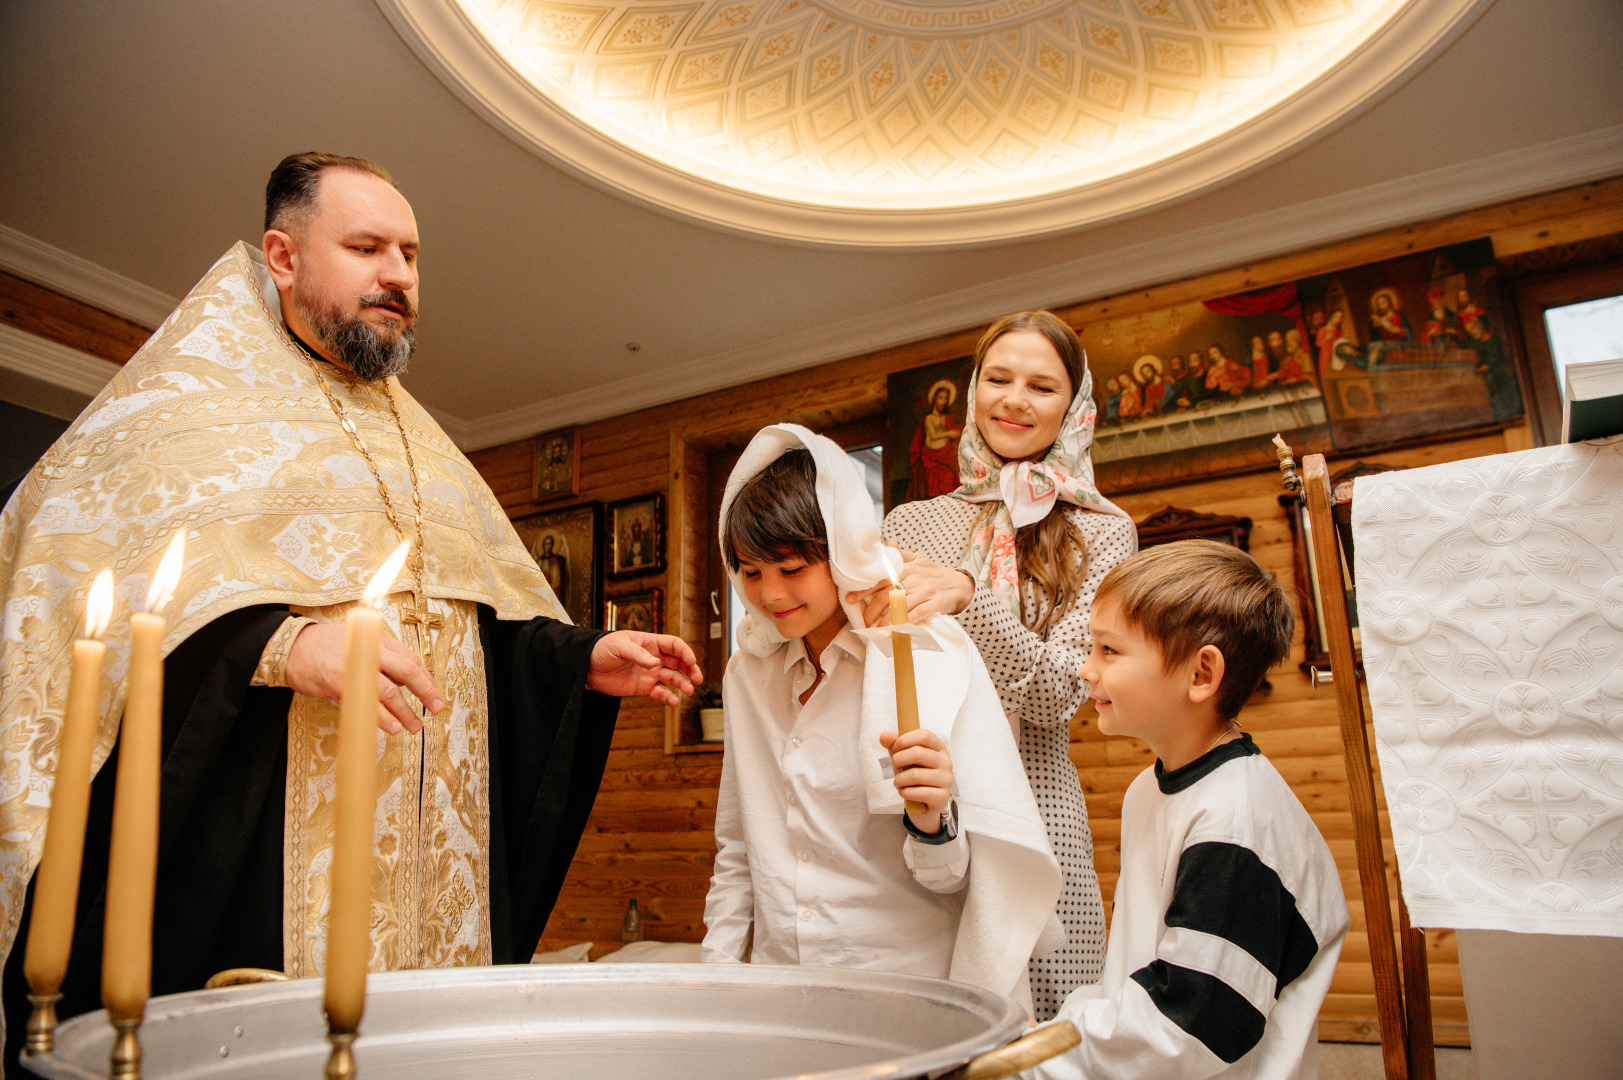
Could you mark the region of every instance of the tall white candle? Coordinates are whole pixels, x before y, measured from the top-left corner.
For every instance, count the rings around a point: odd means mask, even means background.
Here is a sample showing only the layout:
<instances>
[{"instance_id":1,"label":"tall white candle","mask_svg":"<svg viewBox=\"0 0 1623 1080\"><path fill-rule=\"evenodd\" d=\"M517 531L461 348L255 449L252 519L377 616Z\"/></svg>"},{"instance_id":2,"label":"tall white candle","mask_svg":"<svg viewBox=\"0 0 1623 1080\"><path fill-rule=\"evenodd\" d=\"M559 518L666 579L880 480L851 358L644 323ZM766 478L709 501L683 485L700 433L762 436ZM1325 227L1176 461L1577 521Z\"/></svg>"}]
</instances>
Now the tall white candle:
<instances>
[{"instance_id":1,"label":"tall white candle","mask_svg":"<svg viewBox=\"0 0 1623 1080\"><path fill-rule=\"evenodd\" d=\"M910 632L893 630L891 634L895 675L895 689L898 735L918 729L919 723L917 690ZM886 568L893 584L889 594L891 610L891 626L898 627L910 625L906 594L902 586L896 564L901 562L901 556L893 549L885 548ZM928 810L923 804L909 800L904 804L909 812L922 814Z\"/></svg>"},{"instance_id":2,"label":"tall white candle","mask_svg":"<svg viewBox=\"0 0 1623 1080\"><path fill-rule=\"evenodd\" d=\"M340 708L338 757L336 775L334 840L331 875L332 891L328 926L324 1002L330 1032L351 1035L357 1032L364 1010L367 969L371 951L370 920L372 870L374 861L373 830L376 802L376 744L381 618L375 606L388 592L406 559L411 543L403 542L376 573L359 603L347 615L344 679Z\"/></svg>"},{"instance_id":3,"label":"tall white candle","mask_svg":"<svg viewBox=\"0 0 1623 1080\"><path fill-rule=\"evenodd\" d=\"M161 612L177 586L184 559L185 529L181 529L172 539L149 587L145 610L131 615L131 651L126 704L120 736L109 859L101 998L112 1021L139 1021L150 992L152 928L158 841L159 786L161 763L163 675L162 644L165 622Z\"/></svg>"},{"instance_id":4,"label":"tall white candle","mask_svg":"<svg viewBox=\"0 0 1623 1080\"><path fill-rule=\"evenodd\" d=\"M99 639L110 620L114 605L114 581L110 568L98 573L87 596L85 637L74 643L70 680L65 706L43 851L35 882L34 897L23 968L33 997L54 999L60 992L71 949L88 805L92 750L97 727L101 669L106 647ZM30 1052L51 1050L55 1008L51 1008L46 1016L38 1015L40 1044L36 1043L36 1021L30 1021Z\"/></svg>"}]
</instances>

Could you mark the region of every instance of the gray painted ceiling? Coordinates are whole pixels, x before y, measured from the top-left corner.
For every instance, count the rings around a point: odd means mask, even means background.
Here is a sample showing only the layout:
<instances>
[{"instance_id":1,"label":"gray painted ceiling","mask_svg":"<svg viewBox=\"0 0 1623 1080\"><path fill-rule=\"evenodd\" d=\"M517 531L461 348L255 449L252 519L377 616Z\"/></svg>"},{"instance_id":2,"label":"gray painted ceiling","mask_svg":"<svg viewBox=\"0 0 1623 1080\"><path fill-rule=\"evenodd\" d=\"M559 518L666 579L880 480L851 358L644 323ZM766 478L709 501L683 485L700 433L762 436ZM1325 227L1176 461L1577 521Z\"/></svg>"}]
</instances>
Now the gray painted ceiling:
<instances>
[{"instance_id":1,"label":"gray painted ceiling","mask_svg":"<svg viewBox=\"0 0 1623 1080\"><path fill-rule=\"evenodd\" d=\"M315 148L376 158L392 170L415 207L425 245L421 350L406 383L426 405L477 426L521 406L627 379L656 384L672 366L732 365L714 380L752 377L740 355L771 361L776 342L793 342L793 363L804 364L978 322L981 314L944 311L890 330L884 313L1042 273L1129 246L1170 240L1221 221L1266 215L1317 199L1623 124L1623 4L1615 0L1500 0L1443 54L1378 104L1283 161L1186 203L1063 237L972 250L893 253L794 246L718 232L629 204L546 165L489 127L428 73L369 0L281 0L275 4L190 0L151 4L82 0L2 0L0 15L0 223L179 297L234 240L259 241L263 178L284 153ZM621 412L615 394L572 406L572 421ZM690 385L659 386L664 401L687 396Z\"/></svg>"}]
</instances>

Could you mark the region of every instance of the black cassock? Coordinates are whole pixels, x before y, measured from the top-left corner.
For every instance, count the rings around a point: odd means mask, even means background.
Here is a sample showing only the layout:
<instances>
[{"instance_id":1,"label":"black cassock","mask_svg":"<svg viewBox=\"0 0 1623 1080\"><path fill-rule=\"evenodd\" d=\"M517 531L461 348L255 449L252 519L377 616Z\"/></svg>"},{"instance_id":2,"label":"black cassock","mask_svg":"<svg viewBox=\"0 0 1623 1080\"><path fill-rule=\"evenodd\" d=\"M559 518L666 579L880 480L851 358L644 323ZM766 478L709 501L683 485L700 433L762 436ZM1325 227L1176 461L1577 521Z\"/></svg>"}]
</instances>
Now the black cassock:
<instances>
[{"instance_id":1,"label":"black cassock","mask_svg":"<svg viewBox=\"0 0 1623 1080\"><path fill-rule=\"evenodd\" d=\"M233 967L283 967L283 857L289 689L249 686L265 645L290 612L285 607L261 606L235 611L205 626L175 649L166 662L159 851L152 971L153 995L199 989L216 972ZM484 606L478 608L489 704L491 932L496 963L526 963L546 924L594 801L607 757L620 700L585 688L591 650L602 634L543 617L524 622L500 621ZM74 941L59 1014L64 1018L101 1007L99 992L107 866L117 747L93 783ZM4 975L6 1076L26 1076L16 1065L30 1009L22 966L33 886Z\"/></svg>"}]
</instances>

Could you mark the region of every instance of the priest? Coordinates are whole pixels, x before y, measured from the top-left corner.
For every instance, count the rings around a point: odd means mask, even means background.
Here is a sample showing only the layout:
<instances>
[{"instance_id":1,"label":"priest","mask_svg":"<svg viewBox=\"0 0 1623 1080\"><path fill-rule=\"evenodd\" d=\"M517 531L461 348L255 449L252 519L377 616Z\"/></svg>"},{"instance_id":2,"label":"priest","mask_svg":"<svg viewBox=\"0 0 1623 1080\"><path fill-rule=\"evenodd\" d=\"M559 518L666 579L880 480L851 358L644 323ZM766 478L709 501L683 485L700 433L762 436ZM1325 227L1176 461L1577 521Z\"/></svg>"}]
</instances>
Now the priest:
<instances>
[{"instance_id":1,"label":"priest","mask_svg":"<svg viewBox=\"0 0 1623 1080\"><path fill-rule=\"evenodd\" d=\"M187 533L185 572L166 613L163 763L152 991L158 994L198 988L220 969L257 966L310 977L323 971L344 618L381 562L404 539L413 553L381 609L388 627L380 683L371 970L524 962L538 941L596 796L621 696L641 693L670 704L702 678L690 648L673 637L574 628L486 484L398 379L412 352L418 305L418 234L411 208L382 169L362 159L303 153L283 160L268 183L263 253L241 242L226 253L25 479L0 517L0 946L5 954L6 1063L15 1062L27 1012L20 943L49 807L71 650L92 576L104 566L115 571L121 608L107 634L90 820L63 1016L97 1007L113 782L129 652L129 620L172 533Z\"/></svg>"}]
</instances>

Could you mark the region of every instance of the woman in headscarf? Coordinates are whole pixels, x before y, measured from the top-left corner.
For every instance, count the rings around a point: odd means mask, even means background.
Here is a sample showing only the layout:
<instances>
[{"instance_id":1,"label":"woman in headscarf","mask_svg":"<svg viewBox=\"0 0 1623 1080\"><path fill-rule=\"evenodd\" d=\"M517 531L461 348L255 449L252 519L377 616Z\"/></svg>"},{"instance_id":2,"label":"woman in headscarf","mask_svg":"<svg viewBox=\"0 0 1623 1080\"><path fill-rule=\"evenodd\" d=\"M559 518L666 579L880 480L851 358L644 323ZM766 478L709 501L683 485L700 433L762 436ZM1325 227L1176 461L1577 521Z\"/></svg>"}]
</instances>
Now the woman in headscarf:
<instances>
[{"instance_id":1,"label":"woman in headscarf","mask_svg":"<svg viewBox=\"0 0 1623 1080\"><path fill-rule=\"evenodd\" d=\"M1064 947L1029 962L1033 1002L1038 1020L1050 1019L1071 990L1100 978L1106 930L1081 784L1068 756L1069 722L1088 694L1079 672L1091 651L1089 617L1093 594L1106 572L1137 549L1132 519L1098 493L1088 455L1096 419L1090 377L1076 333L1048 311L1039 311L1009 315L990 326L977 345L965 428L959 444L960 487L949 495L896 507L884 522L883 537L905 554L903 581L913 619L939 611L955 616L981 653L1017 735L1022 761L1065 879L1057 912L1068 936ZM889 604L881 589L869 598L865 614L869 626L885 623Z\"/></svg>"}]
</instances>

